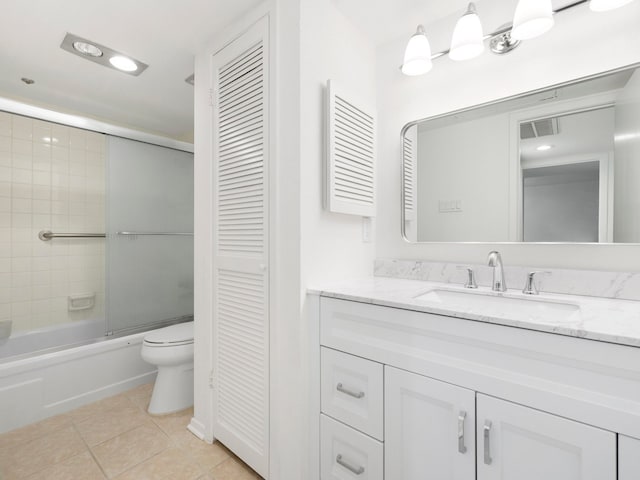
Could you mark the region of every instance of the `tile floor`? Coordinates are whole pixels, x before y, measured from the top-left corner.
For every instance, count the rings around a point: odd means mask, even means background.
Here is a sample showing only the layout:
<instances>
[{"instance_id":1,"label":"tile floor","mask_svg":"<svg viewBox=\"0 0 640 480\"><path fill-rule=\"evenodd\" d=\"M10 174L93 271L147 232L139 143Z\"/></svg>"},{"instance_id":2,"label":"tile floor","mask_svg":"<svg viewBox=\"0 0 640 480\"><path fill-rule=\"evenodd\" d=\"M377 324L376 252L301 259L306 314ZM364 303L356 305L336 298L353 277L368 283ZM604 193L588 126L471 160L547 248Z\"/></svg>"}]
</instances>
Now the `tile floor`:
<instances>
[{"instance_id":1,"label":"tile floor","mask_svg":"<svg viewBox=\"0 0 640 480\"><path fill-rule=\"evenodd\" d=\"M249 480L261 478L218 442L211 445L201 441L186 429L193 413L192 409L165 416L151 416L146 411L153 385L147 384L115 396L79 408L70 412L0 435L0 480L26 479L31 480L92 480L97 479L136 480Z\"/></svg>"}]
</instances>

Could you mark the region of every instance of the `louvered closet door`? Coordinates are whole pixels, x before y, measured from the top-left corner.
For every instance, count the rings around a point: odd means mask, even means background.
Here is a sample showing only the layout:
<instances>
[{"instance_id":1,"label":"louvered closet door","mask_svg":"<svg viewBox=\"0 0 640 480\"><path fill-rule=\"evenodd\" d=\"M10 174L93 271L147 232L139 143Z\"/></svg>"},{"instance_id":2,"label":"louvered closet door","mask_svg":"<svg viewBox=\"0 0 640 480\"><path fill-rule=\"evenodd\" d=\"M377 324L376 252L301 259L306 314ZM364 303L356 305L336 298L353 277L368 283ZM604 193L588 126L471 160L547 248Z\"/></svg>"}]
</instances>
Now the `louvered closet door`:
<instances>
[{"instance_id":1,"label":"louvered closet door","mask_svg":"<svg viewBox=\"0 0 640 480\"><path fill-rule=\"evenodd\" d=\"M268 111L268 23L265 19L235 41L213 56L213 93L214 249L214 376L214 436L265 478L268 474L269 396L268 237L268 169L269 137L267 129Z\"/></svg>"}]
</instances>

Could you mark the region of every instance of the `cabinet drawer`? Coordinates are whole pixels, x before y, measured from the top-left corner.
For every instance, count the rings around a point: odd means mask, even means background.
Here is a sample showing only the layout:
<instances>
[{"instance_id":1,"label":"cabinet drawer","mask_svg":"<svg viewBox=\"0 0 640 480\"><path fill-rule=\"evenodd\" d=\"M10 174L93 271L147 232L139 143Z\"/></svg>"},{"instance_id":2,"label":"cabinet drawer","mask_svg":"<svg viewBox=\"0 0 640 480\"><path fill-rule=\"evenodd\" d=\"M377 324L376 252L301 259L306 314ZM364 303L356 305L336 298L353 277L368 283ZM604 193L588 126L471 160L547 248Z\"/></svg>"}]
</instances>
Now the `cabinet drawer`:
<instances>
[{"instance_id":1,"label":"cabinet drawer","mask_svg":"<svg viewBox=\"0 0 640 480\"><path fill-rule=\"evenodd\" d=\"M378 363L326 348L321 348L321 406L322 412L350 426L382 441L383 437L383 365Z\"/></svg>"},{"instance_id":2,"label":"cabinet drawer","mask_svg":"<svg viewBox=\"0 0 640 480\"><path fill-rule=\"evenodd\" d=\"M321 438L320 459L321 480L352 480L356 478L360 480L383 480L383 447L382 443L334 420L321 414L320 429Z\"/></svg>"}]
</instances>

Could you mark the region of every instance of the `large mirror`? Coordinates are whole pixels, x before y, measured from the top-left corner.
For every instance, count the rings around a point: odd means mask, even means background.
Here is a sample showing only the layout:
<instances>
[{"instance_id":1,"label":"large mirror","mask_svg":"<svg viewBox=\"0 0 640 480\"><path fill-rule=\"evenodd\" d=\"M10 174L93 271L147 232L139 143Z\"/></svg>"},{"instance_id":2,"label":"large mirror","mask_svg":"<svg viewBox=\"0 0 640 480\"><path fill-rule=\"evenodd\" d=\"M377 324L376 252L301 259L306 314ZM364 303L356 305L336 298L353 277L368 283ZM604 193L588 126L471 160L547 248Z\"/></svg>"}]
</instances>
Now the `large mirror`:
<instances>
[{"instance_id":1,"label":"large mirror","mask_svg":"<svg viewBox=\"0 0 640 480\"><path fill-rule=\"evenodd\" d=\"M403 235L410 242L537 242L604 243L640 243L640 72L634 66L536 92L408 124L402 130L402 203Z\"/></svg>"}]
</instances>

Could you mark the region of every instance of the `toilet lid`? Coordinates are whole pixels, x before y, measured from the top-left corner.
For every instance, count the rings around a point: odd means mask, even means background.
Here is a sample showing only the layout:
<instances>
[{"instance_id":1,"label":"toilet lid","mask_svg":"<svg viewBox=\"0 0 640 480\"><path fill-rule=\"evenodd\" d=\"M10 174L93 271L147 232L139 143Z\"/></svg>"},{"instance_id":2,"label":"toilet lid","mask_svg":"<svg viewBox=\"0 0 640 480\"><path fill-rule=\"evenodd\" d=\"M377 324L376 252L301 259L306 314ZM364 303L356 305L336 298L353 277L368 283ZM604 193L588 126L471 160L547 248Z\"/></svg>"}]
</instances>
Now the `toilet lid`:
<instances>
[{"instance_id":1,"label":"toilet lid","mask_svg":"<svg viewBox=\"0 0 640 480\"><path fill-rule=\"evenodd\" d=\"M152 344L184 344L193 342L194 336L194 321L187 322L178 324L152 331L144 337L144 342Z\"/></svg>"}]
</instances>

